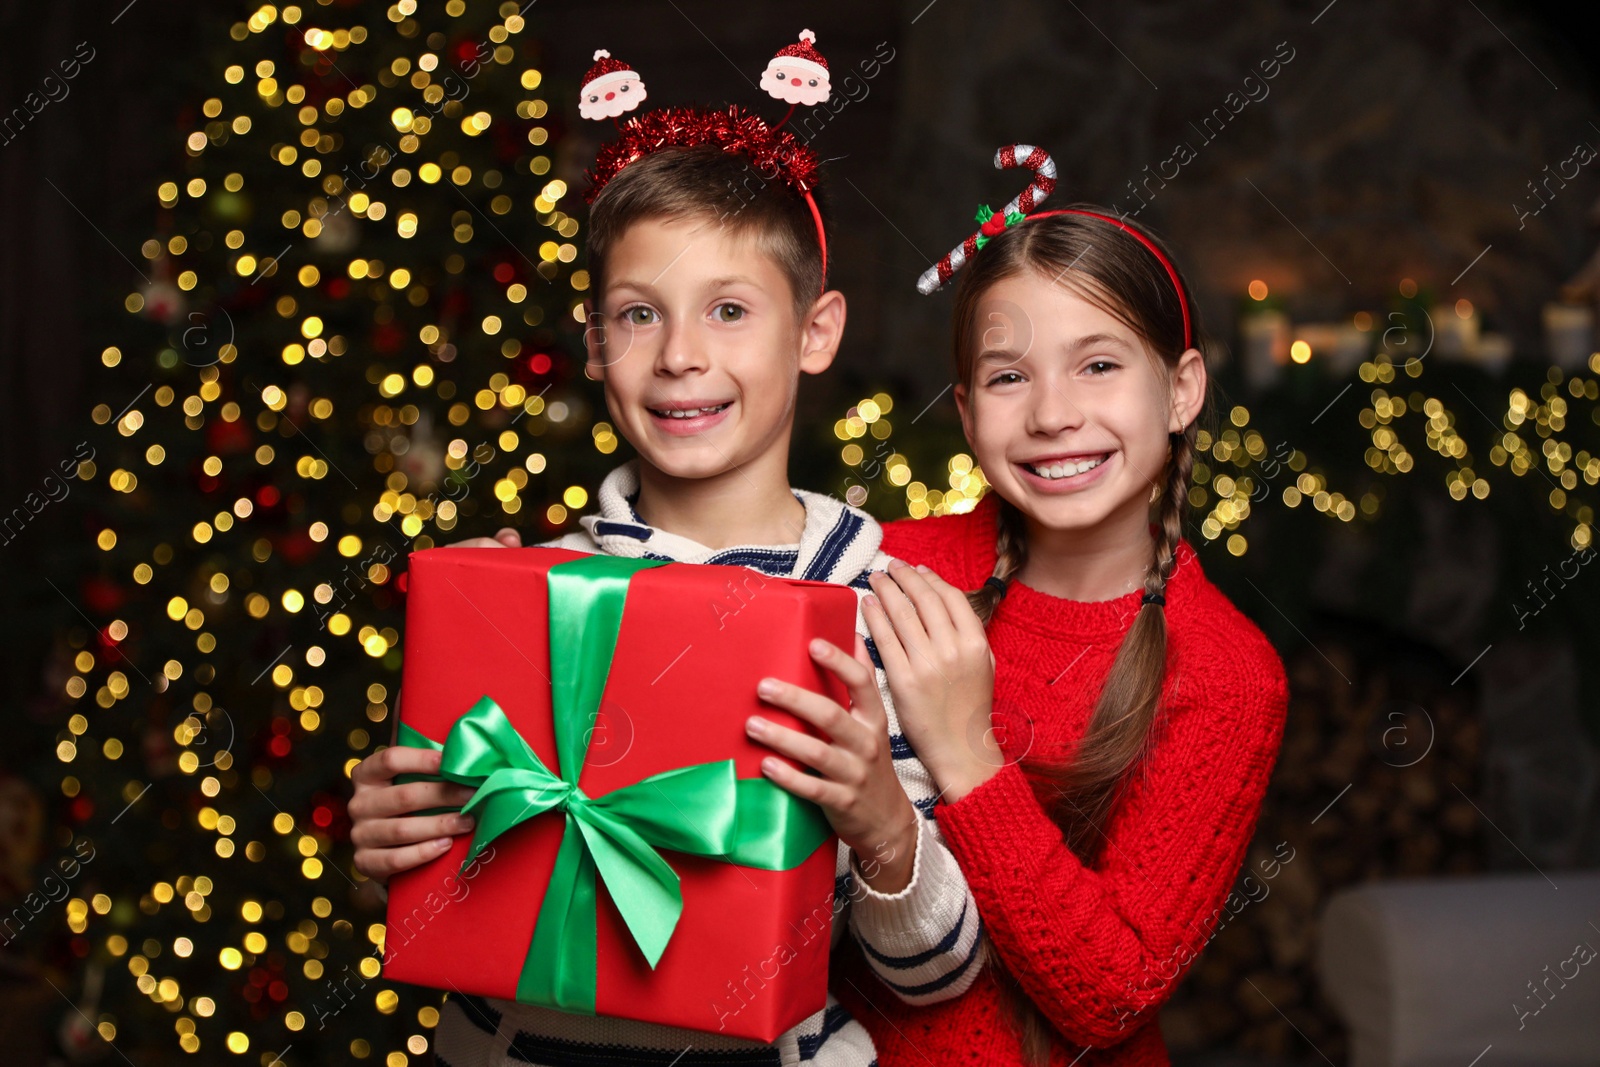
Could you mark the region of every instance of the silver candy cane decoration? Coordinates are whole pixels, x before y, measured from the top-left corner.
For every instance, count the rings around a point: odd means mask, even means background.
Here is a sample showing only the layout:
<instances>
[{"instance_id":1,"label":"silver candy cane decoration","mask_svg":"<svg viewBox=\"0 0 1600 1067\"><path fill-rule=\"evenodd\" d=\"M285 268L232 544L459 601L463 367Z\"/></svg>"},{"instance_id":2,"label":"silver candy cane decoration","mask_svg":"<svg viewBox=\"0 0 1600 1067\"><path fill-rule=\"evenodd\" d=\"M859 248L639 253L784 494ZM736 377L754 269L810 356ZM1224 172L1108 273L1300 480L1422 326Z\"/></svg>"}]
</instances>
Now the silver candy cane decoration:
<instances>
[{"instance_id":1,"label":"silver candy cane decoration","mask_svg":"<svg viewBox=\"0 0 1600 1067\"><path fill-rule=\"evenodd\" d=\"M1056 167L1050 155L1040 147L1022 144L1002 146L996 153L993 164L998 169L1025 167L1034 172L1035 179L998 213L1003 216L1015 212L1028 213L1053 192L1056 184ZM981 231L975 231L943 258L924 272L918 279L917 288L924 295L930 295L947 283L953 275L976 251Z\"/></svg>"}]
</instances>

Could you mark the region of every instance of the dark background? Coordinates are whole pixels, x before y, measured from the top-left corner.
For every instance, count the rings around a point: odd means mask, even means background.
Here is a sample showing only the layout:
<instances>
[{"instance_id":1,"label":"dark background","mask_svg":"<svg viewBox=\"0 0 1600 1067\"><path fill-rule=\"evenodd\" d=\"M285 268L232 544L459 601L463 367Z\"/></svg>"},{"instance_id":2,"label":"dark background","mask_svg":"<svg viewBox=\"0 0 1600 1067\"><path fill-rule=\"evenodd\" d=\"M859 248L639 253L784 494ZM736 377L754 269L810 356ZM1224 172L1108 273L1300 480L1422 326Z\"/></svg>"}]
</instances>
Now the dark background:
<instances>
[{"instance_id":1,"label":"dark background","mask_svg":"<svg viewBox=\"0 0 1600 1067\"><path fill-rule=\"evenodd\" d=\"M1081 4L1039 0L739 5L670 0L584 4L539 0L527 13L547 85L574 85L602 46L646 75L653 104L764 100L752 83L775 48L809 25L838 82L886 43L895 57L814 141L828 165L836 285L850 297L849 336L836 373L807 387L803 418L827 427L859 398L885 388L910 412L935 403L906 448L947 455L959 445L948 396L947 296L918 297L915 276L967 233L975 205L1005 201L1021 183L989 167L996 146L1018 140L1047 146L1062 169L1058 198L1129 204L1126 187L1284 41L1295 50L1263 101L1252 104L1138 216L1172 241L1195 286L1212 345L1221 406L1258 403L1284 436L1321 445L1323 465L1361 471L1362 437L1309 426L1324 397L1307 380L1259 397L1237 375L1235 322L1246 283L1260 277L1299 322L1388 307L1403 277L1448 300L1468 298L1517 348L1511 379L1544 382L1540 310L1595 250L1600 168L1589 167L1523 228L1513 208L1543 167L1600 138L1593 51L1600 14L1594 5L1421 2ZM1243 560L1204 545L1207 570L1270 635L1290 665L1297 703L1260 838L1269 843L1302 830L1344 780L1360 782L1351 811L1317 821L1311 881L1276 920L1253 920L1216 947L1174 1004L1169 1031L1176 1053L1222 1049L1295 1059L1342 1053L1341 1037L1309 978L1308 934L1319 902L1336 885L1392 875L1600 863L1600 768L1589 688L1591 633L1562 623L1525 635L1506 604L1523 582L1566 554L1570 524L1552 520L1540 490L1491 498L1492 508L1449 500L1432 474L1397 525L1296 527L1283 515L1262 514ZM141 244L151 233L157 184L178 174L184 114L214 88L206 53L247 6L116 0L103 4L0 4L0 109L9 109L83 39L98 52L70 88L0 152L0 505L19 501L90 433L90 407L125 402L102 387L97 353L118 338ZM9 712L48 724L56 703L38 669L62 628L76 625L65 562L94 534L75 505L49 508L0 554L7 603L0 643ZM1439 753L1421 769L1396 767L1367 728L1400 705L1421 708ZM0 758L0 770L50 786L49 728ZM830 439L800 441L795 480L838 478ZM1238 974L1275 975L1274 998L1300 1025L1234 997ZM574 182L600 138L574 121L556 171ZM1471 792L1497 825L1452 824L1447 783ZM1414 796L1419 774L1445 795L1396 820L1390 795ZM1504 398L1506 382L1479 377L1461 391ZM883 496L870 506L887 517L905 513ZM1576 613L1593 595L1581 590L1563 608ZM1353 429L1358 398L1336 415Z\"/></svg>"}]
</instances>

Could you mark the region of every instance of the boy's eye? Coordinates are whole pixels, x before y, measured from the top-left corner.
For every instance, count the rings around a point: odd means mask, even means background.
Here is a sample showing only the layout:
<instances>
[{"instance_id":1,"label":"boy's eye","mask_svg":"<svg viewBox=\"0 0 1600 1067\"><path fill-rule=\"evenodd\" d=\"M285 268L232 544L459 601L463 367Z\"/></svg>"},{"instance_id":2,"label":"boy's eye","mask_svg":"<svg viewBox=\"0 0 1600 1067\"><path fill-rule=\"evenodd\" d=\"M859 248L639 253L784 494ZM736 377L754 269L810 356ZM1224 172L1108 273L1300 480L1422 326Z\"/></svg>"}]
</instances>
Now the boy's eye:
<instances>
[{"instance_id":1,"label":"boy's eye","mask_svg":"<svg viewBox=\"0 0 1600 1067\"><path fill-rule=\"evenodd\" d=\"M718 306L714 311L717 321L728 323L740 321L745 313L745 309L737 304L726 303Z\"/></svg>"},{"instance_id":2,"label":"boy's eye","mask_svg":"<svg viewBox=\"0 0 1600 1067\"><path fill-rule=\"evenodd\" d=\"M655 310L643 305L637 305L626 309L622 313L622 317L627 324L635 326L651 325L655 320Z\"/></svg>"}]
</instances>

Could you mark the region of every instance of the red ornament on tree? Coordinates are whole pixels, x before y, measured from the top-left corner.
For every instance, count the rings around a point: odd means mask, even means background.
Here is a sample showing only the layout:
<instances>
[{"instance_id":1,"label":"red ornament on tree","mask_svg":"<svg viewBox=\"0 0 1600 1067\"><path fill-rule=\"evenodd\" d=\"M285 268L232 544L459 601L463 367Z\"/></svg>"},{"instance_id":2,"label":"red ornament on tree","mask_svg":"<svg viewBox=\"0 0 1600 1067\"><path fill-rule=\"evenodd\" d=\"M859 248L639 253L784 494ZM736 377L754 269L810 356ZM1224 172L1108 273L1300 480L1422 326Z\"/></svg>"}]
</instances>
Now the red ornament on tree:
<instances>
[{"instance_id":1,"label":"red ornament on tree","mask_svg":"<svg viewBox=\"0 0 1600 1067\"><path fill-rule=\"evenodd\" d=\"M115 614L127 600L126 591L116 582L110 579L98 576L85 578L81 584L80 589L85 605L94 616L105 616Z\"/></svg>"},{"instance_id":2,"label":"red ornament on tree","mask_svg":"<svg viewBox=\"0 0 1600 1067\"><path fill-rule=\"evenodd\" d=\"M252 433L247 423L242 418L230 422L219 418L207 421L206 428L207 445L212 455L223 455L235 454L249 450L252 443Z\"/></svg>"}]
</instances>

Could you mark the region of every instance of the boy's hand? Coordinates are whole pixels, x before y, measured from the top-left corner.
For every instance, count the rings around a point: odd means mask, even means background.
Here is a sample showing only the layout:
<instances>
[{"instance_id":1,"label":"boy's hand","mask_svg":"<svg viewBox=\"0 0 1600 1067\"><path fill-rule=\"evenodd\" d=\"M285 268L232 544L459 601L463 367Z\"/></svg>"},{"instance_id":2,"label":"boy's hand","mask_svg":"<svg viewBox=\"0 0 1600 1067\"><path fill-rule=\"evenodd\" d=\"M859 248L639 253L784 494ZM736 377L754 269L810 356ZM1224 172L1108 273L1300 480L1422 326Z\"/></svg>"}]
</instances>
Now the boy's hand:
<instances>
[{"instance_id":1,"label":"boy's hand","mask_svg":"<svg viewBox=\"0 0 1600 1067\"><path fill-rule=\"evenodd\" d=\"M396 786L393 779L400 774L438 774L441 756L440 752L393 745L363 759L352 772L353 795L347 810L352 820L351 841L355 847L354 864L362 874L383 884L390 875L416 867L448 850L452 835L471 832L475 824L470 817L449 813L416 817L409 813L443 807L460 808L474 795L471 788L447 782L414 782ZM519 531L505 526L492 537L469 538L443 547L522 547ZM395 716L398 722L399 696L397 692Z\"/></svg>"},{"instance_id":2,"label":"boy's hand","mask_svg":"<svg viewBox=\"0 0 1600 1067\"><path fill-rule=\"evenodd\" d=\"M926 567L913 567L895 559L887 572L873 572L868 579L876 595L864 597L863 614L887 674L901 729L939 787L944 801L952 803L1000 770L1006 759L996 740L990 719L994 684L994 658L983 626L963 594Z\"/></svg>"},{"instance_id":3,"label":"boy's hand","mask_svg":"<svg viewBox=\"0 0 1600 1067\"><path fill-rule=\"evenodd\" d=\"M451 845L451 835L472 832L474 819L454 813L420 816L409 813L442 807L461 808L474 793L470 787L448 782L412 782L396 786L393 780L397 774L438 774L441 752L403 746L388 747L363 759L352 771L354 794L347 809L352 820L351 841L355 847L354 862L359 872L381 883L394 873L413 868L444 853Z\"/></svg>"},{"instance_id":4,"label":"boy's hand","mask_svg":"<svg viewBox=\"0 0 1600 1067\"><path fill-rule=\"evenodd\" d=\"M908 798L894 770L888 735L887 718L878 689L874 668L859 637L854 658L826 640L813 640L810 651L816 662L839 678L849 691L853 707L847 710L827 697L774 678L763 679L757 690L762 699L816 726L826 737L819 738L754 715L747 720L747 733L753 739L821 773L819 778L770 757L763 761L763 771L777 786L821 806L836 833L855 853L864 876L876 891L893 894L910 882L920 816Z\"/></svg>"}]
</instances>

